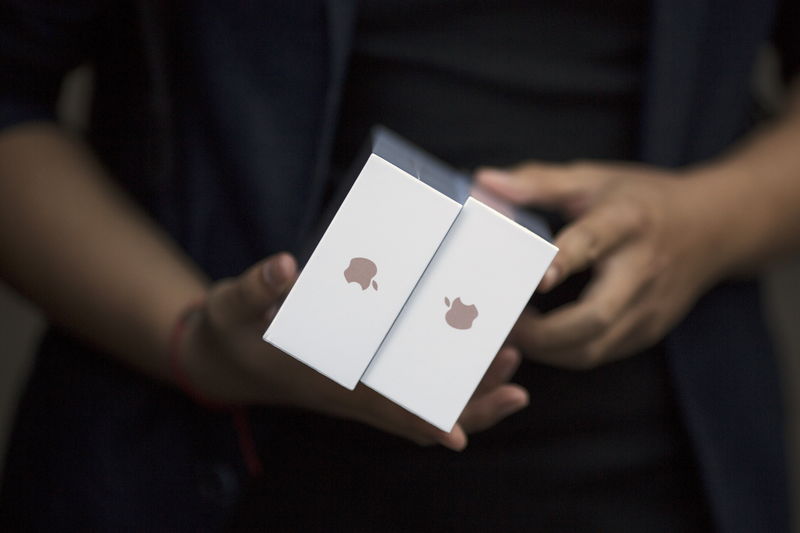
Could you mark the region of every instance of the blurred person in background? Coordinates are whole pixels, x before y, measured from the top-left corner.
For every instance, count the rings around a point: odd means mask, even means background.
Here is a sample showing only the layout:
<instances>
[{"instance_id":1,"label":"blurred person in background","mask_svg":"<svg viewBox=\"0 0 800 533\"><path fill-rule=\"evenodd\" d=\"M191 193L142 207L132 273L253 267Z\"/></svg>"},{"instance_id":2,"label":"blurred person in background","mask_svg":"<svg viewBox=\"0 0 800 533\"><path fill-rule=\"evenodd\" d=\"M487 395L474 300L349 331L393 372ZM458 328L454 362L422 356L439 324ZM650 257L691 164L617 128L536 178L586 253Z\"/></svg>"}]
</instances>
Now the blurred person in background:
<instances>
[{"instance_id":1,"label":"blurred person in background","mask_svg":"<svg viewBox=\"0 0 800 533\"><path fill-rule=\"evenodd\" d=\"M792 87L784 114L760 125L750 83L758 50L768 41L777 46L787 87L800 67L800 7L789 1L633 0L557 2L469 1L132 2L1 0L0 10L0 275L42 308L51 322L18 411L0 492L0 526L14 530L207 530L260 528L277 531L663 531L784 532L789 528L783 424L777 374L752 275L771 257L798 249L800 212L800 92ZM294 258L374 123L389 127L458 167L475 168L478 182L520 205L548 212L562 250L452 433L439 432L363 387L347 392L261 341L267 320L297 275ZM61 81L70 69L88 61L94 68L93 110L85 140L68 134L55 120L54 107Z\"/></svg>"}]
</instances>

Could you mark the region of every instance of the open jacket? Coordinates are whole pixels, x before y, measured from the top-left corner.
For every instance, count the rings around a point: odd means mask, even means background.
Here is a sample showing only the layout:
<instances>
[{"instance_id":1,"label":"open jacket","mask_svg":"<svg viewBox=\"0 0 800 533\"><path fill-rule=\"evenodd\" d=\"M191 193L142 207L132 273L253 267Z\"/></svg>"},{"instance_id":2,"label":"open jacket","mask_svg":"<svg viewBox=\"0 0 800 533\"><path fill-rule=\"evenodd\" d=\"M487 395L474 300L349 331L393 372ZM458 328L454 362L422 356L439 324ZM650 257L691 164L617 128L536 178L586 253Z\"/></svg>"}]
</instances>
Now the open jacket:
<instances>
[{"instance_id":1,"label":"open jacket","mask_svg":"<svg viewBox=\"0 0 800 533\"><path fill-rule=\"evenodd\" d=\"M281 249L298 250L321 208L355 20L354 0L249 3L235 6L224 2L135 2L4 0L0 2L0 128L31 120L52 119L60 80L69 69L88 60L95 64L95 92L89 142L123 185L213 278L235 275L261 257ZM22 519L28 526L116 530L152 527L192 530L214 529L223 524L247 477L227 413L201 410L176 392L129 371L55 329L46 335L18 414L0 501L0 521ZM708 292L666 340L673 382L719 530L744 533L789 531L782 405L778 376L755 282L727 283ZM716 157L752 127L757 117L749 80L761 45L773 39L781 53L784 76L792 76L800 63L800 41L790 33L800 27L800 8L791 0L782 7L774 0L653 0L641 114L641 161L673 168ZM256 17L258 33L238 31ZM247 180L227 179L231 174L258 177ZM36 500L42 492L52 496L47 503Z\"/></svg>"}]
</instances>

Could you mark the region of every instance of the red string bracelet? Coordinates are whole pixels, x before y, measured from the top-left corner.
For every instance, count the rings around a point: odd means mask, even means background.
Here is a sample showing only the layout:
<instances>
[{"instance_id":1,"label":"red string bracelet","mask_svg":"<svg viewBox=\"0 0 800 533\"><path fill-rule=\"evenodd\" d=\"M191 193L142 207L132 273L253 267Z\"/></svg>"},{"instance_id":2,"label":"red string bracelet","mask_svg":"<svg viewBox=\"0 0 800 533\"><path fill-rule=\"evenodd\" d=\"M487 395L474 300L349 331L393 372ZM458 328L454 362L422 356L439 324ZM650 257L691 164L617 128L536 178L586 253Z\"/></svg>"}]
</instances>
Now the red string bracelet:
<instances>
[{"instance_id":1,"label":"red string bracelet","mask_svg":"<svg viewBox=\"0 0 800 533\"><path fill-rule=\"evenodd\" d=\"M194 387L183 365L183 352L182 347L189 319L203 308L205 300L190 303L179 316L171 332L169 346L169 361L171 376L178 388L200 406L213 410L222 410L228 407L208 399Z\"/></svg>"},{"instance_id":2,"label":"red string bracelet","mask_svg":"<svg viewBox=\"0 0 800 533\"><path fill-rule=\"evenodd\" d=\"M189 319L203 308L205 301L201 300L188 305L178 318L171 332L169 343L169 365L171 377L178 388L197 404L207 409L214 410L227 410L231 415L243 461L250 476L259 477L263 471L263 465L258 455L247 410L245 407L225 405L211 400L194 387L183 365L183 352L182 347Z\"/></svg>"}]
</instances>

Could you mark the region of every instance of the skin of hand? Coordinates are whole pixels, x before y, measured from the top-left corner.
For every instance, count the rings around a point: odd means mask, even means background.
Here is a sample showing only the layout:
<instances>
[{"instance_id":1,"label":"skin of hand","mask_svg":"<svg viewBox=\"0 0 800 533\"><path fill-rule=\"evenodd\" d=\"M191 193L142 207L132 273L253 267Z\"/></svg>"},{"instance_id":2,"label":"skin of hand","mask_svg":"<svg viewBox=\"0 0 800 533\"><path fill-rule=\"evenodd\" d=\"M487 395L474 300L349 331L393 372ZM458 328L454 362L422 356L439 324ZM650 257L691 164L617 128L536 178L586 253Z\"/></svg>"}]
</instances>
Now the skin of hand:
<instances>
[{"instance_id":1,"label":"skin of hand","mask_svg":"<svg viewBox=\"0 0 800 533\"><path fill-rule=\"evenodd\" d=\"M361 422L424 445L437 443L455 450L461 450L467 445L467 434L489 428L505 417L525 407L529 401L527 391L518 385L508 383L522 358L515 348L504 348L499 352L453 430L446 434L360 383L353 392L344 388L262 340L261 336L297 277L297 263L289 254L283 253L271 257L252 267L237 278L223 280L211 286L205 305L189 318L182 348L184 367L193 385L205 396L214 401L229 403L251 403L294 406Z\"/></svg>"},{"instance_id":2,"label":"skin of hand","mask_svg":"<svg viewBox=\"0 0 800 533\"><path fill-rule=\"evenodd\" d=\"M570 276L591 266L595 275L579 299L542 315L526 309L508 339L528 357L541 362L571 369L587 369L628 356L657 342L683 317L701 294L726 274L731 265L730 254L725 245L727 235L735 226L727 227L715 209L712 180L696 179L688 172L674 172L637 164L588 162L563 165L528 163L509 170L481 169L475 175L479 184L518 205L559 209L571 222L557 235L555 243L560 250L542 281L540 291L547 292Z\"/></svg>"}]
</instances>

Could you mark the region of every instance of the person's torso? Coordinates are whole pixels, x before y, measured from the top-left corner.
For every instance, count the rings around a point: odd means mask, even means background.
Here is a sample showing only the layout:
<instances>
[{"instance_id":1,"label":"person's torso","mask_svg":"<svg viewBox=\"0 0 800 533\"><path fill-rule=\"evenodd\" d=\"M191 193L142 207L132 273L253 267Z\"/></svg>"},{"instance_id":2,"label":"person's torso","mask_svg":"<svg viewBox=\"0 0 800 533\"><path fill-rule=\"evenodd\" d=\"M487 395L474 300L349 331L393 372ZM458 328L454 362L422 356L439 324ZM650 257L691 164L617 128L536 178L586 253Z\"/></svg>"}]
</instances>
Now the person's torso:
<instances>
[{"instance_id":1,"label":"person's torso","mask_svg":"<svg viewBox=\"0 0 800 533\"><path fill-rule=\"evenodd\" d=\"M514 378L531 392L531 406L495 427L474 437L462 455L435 448L419 449L415 445L358 424L305 414L267 412L264 418L267 456L281 458L273 467L286 467L286 455L292 455L290 475L318 473L325 481L322 489L288 481L276 470L277 482L265 481L263 499L302 495L311 510L329 509L338 517L332 523L354 530L461 526L474 531L494 525L514 531L536 523L582 531L600 517L564 519L565 510L598 505L595 489L620 500L640 498L642 508L683 491L697 493L697 481L684 431L677 415L663 348L659 346L632 358L588 372L573 372L525 361ZM567 161L578 158L631 159L636 155L647 18L645 1L621 0L610 5L589 1L565 4L558 2L390 2L362 1L335 145L332 176L345 173L373 124L383 124L458 167L470 169L480 165L512 165L526 160ZM566 287L537 304L549 310L577 298L589 275L585 274L567 282ZM278 524L293 512L290 502L287 509L271 511ZM392 524L378 525L383 514L395 517ZM647 479L656 480L654 486L637 494ZM675 513L675 527L685 515L685 509ZM699 497L695 512L702 514L704 504ZM399 519L402 509L414 511Z\"/></svg>"}]
</instances>

